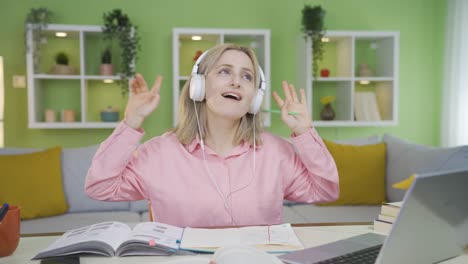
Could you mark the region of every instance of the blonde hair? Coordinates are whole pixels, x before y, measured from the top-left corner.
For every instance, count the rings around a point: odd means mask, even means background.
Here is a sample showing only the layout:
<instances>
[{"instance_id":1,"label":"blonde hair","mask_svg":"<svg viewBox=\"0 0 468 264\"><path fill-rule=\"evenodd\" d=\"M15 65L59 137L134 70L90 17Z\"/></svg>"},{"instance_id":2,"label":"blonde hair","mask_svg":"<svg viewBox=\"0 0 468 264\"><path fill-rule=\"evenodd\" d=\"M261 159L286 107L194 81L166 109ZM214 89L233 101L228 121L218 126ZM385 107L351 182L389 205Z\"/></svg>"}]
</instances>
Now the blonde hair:
<instances>
[{"instance_id":1,"label":"blonde hair","mask_svg":"<svg viewBox=\"0 0 468 264\"><path fill-rule=\"evenodd\" d=\"M206 101L193 101L189 95L191 75L183 87L179 100L179 109L177 125L173 131L176 135L179 141L183 144L189 144L198 136L198 126L195 113L194 102L199 113L200 125L201 132L204 138L207 130ZM254 53L250 48L241 46L236 44L224 44L212 47L203 58L199 65L198 74L206 76L213 69L223 53L229 50L236 50L245 53L252 61L254 73L255 86L258 90L260 81L259 74L259 65L256 57ZM241 118L238 128L235 134L234 143L239 144L243 141L253 144L254 135L253 133L255 121L255 132L258 136L263 130L261 114L252 115L248 113ZM261 144L261 138L256 136L255 140L257 145Z\"/></svg>"}]
</instances>

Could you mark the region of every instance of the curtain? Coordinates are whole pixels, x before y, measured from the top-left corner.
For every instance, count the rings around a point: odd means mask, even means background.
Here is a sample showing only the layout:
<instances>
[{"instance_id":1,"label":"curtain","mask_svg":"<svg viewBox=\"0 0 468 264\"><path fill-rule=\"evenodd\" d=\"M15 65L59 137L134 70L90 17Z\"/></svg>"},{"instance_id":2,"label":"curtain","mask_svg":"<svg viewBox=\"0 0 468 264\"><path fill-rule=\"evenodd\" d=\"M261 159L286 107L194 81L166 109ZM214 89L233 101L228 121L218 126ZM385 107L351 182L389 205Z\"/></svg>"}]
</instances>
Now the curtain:
<instances>
[{"instance_id":1,"label":"curtain","mask_svg":"<svg viewBox=\"0 0 468 264\"><path fill-rule=\"evenodd\" d=\"M447 12L444 58L444 67L442 93L441 137L441 145L445 147L464 145L468 145L468 0L447 0Z\"/></svg>"}]
</instances>

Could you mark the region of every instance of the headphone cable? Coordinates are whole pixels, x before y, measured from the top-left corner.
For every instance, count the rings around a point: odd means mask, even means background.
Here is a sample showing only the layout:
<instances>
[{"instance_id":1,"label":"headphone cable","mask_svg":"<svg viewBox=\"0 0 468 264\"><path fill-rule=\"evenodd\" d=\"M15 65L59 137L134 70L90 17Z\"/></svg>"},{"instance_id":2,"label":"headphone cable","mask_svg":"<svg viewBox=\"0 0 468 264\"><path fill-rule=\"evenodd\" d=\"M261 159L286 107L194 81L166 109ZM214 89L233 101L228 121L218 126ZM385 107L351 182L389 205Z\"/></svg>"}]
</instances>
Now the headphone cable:
<instances>
[{"instance_id":1,"label":"headphone cable","mask_svg":"<svg viewBox=\"0 0 468 264\"><path fill-rule=\"evenodd\" d=\"M193 99L195 110L195 111L197 122L199 132L200 142L202 150L202 154L205 168L207 171L211 180L214 184L218 193L222 199L223 200L226 211L229 207L226 196L224 195L216 181L210 171L206 160L205 152L204 143L201 130L196 103ZM230 214L231 215L231 219L232 219L232 215Z\"/></svg>"}]
</instances>

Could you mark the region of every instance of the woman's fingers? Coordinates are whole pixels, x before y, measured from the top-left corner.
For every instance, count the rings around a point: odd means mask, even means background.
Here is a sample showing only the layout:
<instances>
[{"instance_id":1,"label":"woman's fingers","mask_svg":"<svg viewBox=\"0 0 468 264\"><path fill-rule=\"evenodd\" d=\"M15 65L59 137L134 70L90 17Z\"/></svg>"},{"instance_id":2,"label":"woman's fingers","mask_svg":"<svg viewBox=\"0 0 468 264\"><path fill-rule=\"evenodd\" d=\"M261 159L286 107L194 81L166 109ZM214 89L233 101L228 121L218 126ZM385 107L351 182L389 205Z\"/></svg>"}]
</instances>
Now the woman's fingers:
<instances>
[{"instance_id":1,"label":"woman's fingers","mask_svg":"<svg viewBox=\"0 0 468 264\"><path fill-rule=\"evenodd\" d=\"M305 105L307 101L306 100L305 90L302 88L300 90L301 100L301 104L304 104Z\"/></svg>"},{"instance_id":2,"label":"woman's fingers","mask_svg":"<svg viewBox=\"0 0 468 264\"><path fill-rule=\"evenodd\" d=\"M143 92L148 91L147 83L146 82L142 76L141 74L137 74L136 76L137 86L136 85L138 92Z\"/></svg>"},{"instance_id":3,"label":"woman's fingers","mask_svg":"<svg viewBox=\"0 0 468 264\"><path fill-rule=\"evenodd\" d=\"M136 78L133 78L130 82L130 90L132 95L135 95L137 92L137 83Z\"/></svg>"},{"instance_id":4,"label":"woman's fingers","mask_svg":"<svg viewBox=\"0 0 468 264\"><path fill-rule=\"evenodd\" d=\"M158 75L152 87L151 92L154 95L159 94L161 86L163 79L164 78L160 75Z\"/></svg>"},{"instance_id":5,"label":"woman's fingers","mask_svg":"<svg viewBox=\"0 0 468 264\"><path fill-rule=\"evenodd\" d=\"M278 94L276 91L273 91L273 96L275 100L279 107L282 107L284 105L284 101L283 100Z\"/></svg>"},{"instance_id":6,"label":"woman's fingers","mask_svg":"<svg viewBox=\"0 0 468 264\"><path fill-rule=\"evenodd\" d=\"M298 99L295 89L294 85L293 84L289 84L289 89L293 102L299 102Z\"/></svg>"},{"instance_id":7,"label":"woman's fingers","mask_svg":"<svg viewBox=\"0 0 468 264\"><path fill-rule=\"evenodd\" d=\"M291 95L291 94L288 83L285 81L283 81L282 84L284 94L286 102L287 101L292 100Z\"/></svg>"}]
</instances>

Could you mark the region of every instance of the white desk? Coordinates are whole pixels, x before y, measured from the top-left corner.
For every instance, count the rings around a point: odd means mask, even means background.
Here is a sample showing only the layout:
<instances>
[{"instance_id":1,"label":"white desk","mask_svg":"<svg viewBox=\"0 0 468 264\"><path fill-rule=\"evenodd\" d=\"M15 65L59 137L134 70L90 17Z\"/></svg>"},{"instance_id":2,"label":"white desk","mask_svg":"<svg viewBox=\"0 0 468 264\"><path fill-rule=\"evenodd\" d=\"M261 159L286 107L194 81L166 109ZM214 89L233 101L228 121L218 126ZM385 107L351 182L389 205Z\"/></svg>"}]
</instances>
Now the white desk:
<instances>
[{"instance_id":1,"label":"white desk","mask_svg":"<svg viewBox=\"0 0 468 264\"><path fill-rule=\"evenodd\" d=\"M341 239L372 231L372 225L332 225L328 226L314 226L294 227L295 231L305 247L310 247L332 242ZM29 259L38 252L43 249L55 240L58 236L39 236L35 237L22 237L18 247L12 256L0 258L0 263L5 264L13 264L40 263L40 261L30 261ZM164 262L185 257L181 256L152 257L145 256L141 257L81 257L81 264L103 264L116 263L123 264L131 263L146 264ZM468 248L466 248L463 255L443 262L445 264L468 264Z\"/></svg>"}]
</instances>

